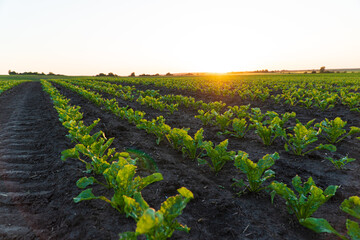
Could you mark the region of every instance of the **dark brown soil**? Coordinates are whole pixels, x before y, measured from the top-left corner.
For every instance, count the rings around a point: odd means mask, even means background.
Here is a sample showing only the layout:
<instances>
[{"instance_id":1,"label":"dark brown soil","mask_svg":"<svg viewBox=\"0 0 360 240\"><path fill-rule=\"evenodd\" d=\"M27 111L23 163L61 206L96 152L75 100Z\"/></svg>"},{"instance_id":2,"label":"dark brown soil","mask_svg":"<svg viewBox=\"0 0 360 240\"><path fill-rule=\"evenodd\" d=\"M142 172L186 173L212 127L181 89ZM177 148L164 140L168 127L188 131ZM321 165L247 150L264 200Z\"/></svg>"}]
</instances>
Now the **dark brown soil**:
<instances>
[{"instance_id":1,"label":"dark brown soil","mask_svg":"<svg viewBox=\"0 0 360 240\"><path fill-rule=\"evenodd\" d=\"M167 197L176 194L176 189L182 186L186 187L194 193L195 199L189 203L180 219L182 223L187 224L191 229L190 234L176 232L172 239L335 239L332 235L316 234L298 224L296 218L288 214L284 201L277 196L272 205L268 193L252 194L247 194L237 197L235 190L231 188L232 178L239 178L244 177L229 162L218 175L213 174L207 166L200 166L194 161L187 158L182 158L181 153L172 149L167 143L155 144L155 137L118 118L112 114L104 111L76 94L62 87L56 85L66 97L70 98L72 104L81 106L84 113L84 119L88 124L95 119L102 118L98 128L104 131L107 137L117 137L114 146L120 151L131 148L145 152L153 158L164 177L163 181L151 185L143 191L143 196L156 210ZM217 136L217 127L204 127L201 122L193 117L196 112L182 107L179 112L172 115L142 106L136 103L126 102L118 99L120 107L128 105L135 110L142 110L146 112L149 119L163 114L169 125L173 127L190 127L192 134L202 126L205 130L205 139L217 143L229 137L229 150L241 150L247 152L251 160L257 160L266 154L277 151L281 157L272 168L276 173L275 180L286 183L290 185L291 180L297 173L304 180L312 176L317 185L324 189L329 185L341 185L335 196L322 206L313 216L326 218L338 231L345 233L345 221L348 216L339 210L340 203L346 198L353 195L359 195L360 189L358 178L359 164L359 141L354 137L348 138L336 145L338 149L336 153L322 152L315 152L303 157L293 155L284 151L282 139L278 139L273 146L265 147L257 136L251 133L243 139L226 136ZM271 110L281 113L288 111L296 111L298 119L304 122L316 118L318 122L325 118L334 119L337 115L348 122L348 126L360 126L358 113L349 112L346 108L339 106L331 110L323 112L298 108L292 108L286 105L275 105L270 101L265 103L259 102L252 102L252 106L262 107L263 112ZM329 161L323 159L325 155L337 157L347 155L358 160L347 166L345 170L336 170ZM204 96L199 93L190 93L199 100L206 100L210 101L221 100L214 96ZM247 102L221 98L229 104L247 104ZM186 96L186 92L162 89L161 94L174 93L180 93ZM150 85L142 89L154 89ZM101 201L93 201L93 207ZM128 219L129 223L135 228L132 220ZM324 139L320 139L320 143L325 143ZM128 230L121 228L120 232Z\"/></svg>"}]
</instances>

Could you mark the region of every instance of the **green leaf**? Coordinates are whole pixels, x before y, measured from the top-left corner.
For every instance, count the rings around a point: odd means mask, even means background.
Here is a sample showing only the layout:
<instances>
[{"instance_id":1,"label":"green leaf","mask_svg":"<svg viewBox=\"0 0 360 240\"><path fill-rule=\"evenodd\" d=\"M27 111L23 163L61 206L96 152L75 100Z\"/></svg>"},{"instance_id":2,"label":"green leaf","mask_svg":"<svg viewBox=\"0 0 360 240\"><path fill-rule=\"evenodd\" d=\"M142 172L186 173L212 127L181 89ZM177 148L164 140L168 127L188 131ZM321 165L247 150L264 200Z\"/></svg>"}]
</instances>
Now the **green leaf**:
<instances>
[{"instance_id":1,"label":"green leaf","mask_svg":"<svg viewBox=\"0 0 360 240\"><path fill-rule=\"evenodd\" d=\"M330 186L325 190L327 194L324 194L322 190L316 186L311 176L303 185L300 178L301 177L297 176L292 179L292 184L294 188L298 193L298 196L290 189L283 183L274 182L271 183L270 188L283 198L285 199L288 209L290 213L294 213L299 220L304 219L309 217L323 204L332 196L334 195L337 188L337 186ZM272 199L274 195L272 192Z\"/></svg>"},{"instance_id":2,"label":"green leaf","mask_svg":"<svg viewBox=\"0 0 360 240\"><path fill-rule=\"evenodd\" d=\"M205 159L199 158L197 160L199 165L203 165L208 163Z\"/></svg>"},{"instance_id":3,"label":"green leaf","mask_svg":"<svg viewBox=\"0 0 360 240\"><path fill-rule=\"evenodd\" d=\"M134 232L123 232L125 233L120 233L119 236L119 240L137 240L137 235L139 235Z\"/></svg>"},{"instance_id":4,"label":"green leaf","mask_svg":"<svg viewBox=\"0 0 360 240\"><path fill-rule=\"evenodd\" d=\"M141 217L137 223L136 233L141 234L145 234L147 233L160 222L159 218L154 209L152 208L148 208Z\"/></svg>"},{"instance_id":5,"label":"green leaf","mask_svg":"<svg viewBox=\"0 0 360 240\"><path fill-rule=\"evenodd\" d=\"M182 196L186 198L188 198L193 199L194 197L193 193L191 191L184 187L181 187L181 188L177 190L180 194Z\"/></svg>"},{"instance_id":6,"label":"green leaf","mask_svg":"<svg viewBox=\"0 0 360 240\"><path fill-rule=\"evenodd\" d=\"M348 199L345 199L342 203L340 207L340 209L354 217L360 219L360 198L357 196L353 196Z\"/></svg>"},{"instance_id":7,"label":"green leaf","mask_svg":"<svg viewBox=\"0 0 360 240\"><path fill-rule=\"evenodd\" d=\"M335 152L337 150L336 146L335 146L331 144L327 144L323 145L324 144L318 144L320 145L316 148L319 150L328 150L332 152Z\"/></svg>"},{"instance_id":8,"label":"green leaf","mask_svg":"<svg viewBox=\"0 0 360 240\"><path fill-rule=\"evenodd\" d=\"M129 164L128 164L118 171L116 179L117 184L120 186L124 189L128 189L128 186L131 186L133 181L133 178L136 172L136 166Z\"/></svg>"},{"instance_id":9,"label":"green leaf","mask_svg":"<svg viewBox=\"0 0 360 240\"><path fill-rule=\"evenodd\" d=\"M360 133L360 128L358 127L356 127L352 126L351 128L350 126L350 130L348 134L349 135L351 135L356 133Z\"/></svg>"},{"instance_id":10,"label":"green leaf","mask_svg":"<svg viewBox=\"0 0 360 240\"><path fill-rule=\"evenodd\" d=\"M145 211L145 210L149 208L149 206L143 198L141 194L142 193L137 192L134 194L134 198L123 196L124 200L124 206L125 204L124 210L126 214L126 217L130 216L136 221L138 221Z\"/></svg>"},{"instance_id":11,"label":"green leaf","mask_svg":"<svg viewBox=\"0 0 360 240\"><path fill-rule=\"evenodd\" d=\"M270 170L266 170L263 175L262 180L266 180L270 178L275 176L275 172L273 170L269 169Z\"/></svg>"},{"instance_id":12,"label":"green leaf","mask_svg":"<svg viewBox=\"0 0 360 240\"><path fill-rule=\"evenodd\" d=\"M346 226L348 230L348 232L347 232L349 236L350 236L352 240L360 240L360 228L358 223L350 220L348 219L347 218L346 225Z\"/></svg>"},{"instance_id":13,"label":"green leaf","mask_svg":"<svg viewBox=\"0 0 360 240\"><path fill-rule=\"evenodd\" d=\"M76 183L77 187L82 188L82 189L87 187L87 186L91 185L95 182L95 178L93 177L83 177L79 179Z\"/></svg>"},{"instance_id":14,"label":"green leaf","mask_svg":"<svg viewBox=\"0 0 360 240\"><path fill-rule=\"evenodd\" d=\"M147 186L152 183L157 182L163 180L163 177L161 173L155 173L151 175L146 177L141 180L141 183L138 189L138 191L140 191Z\"/></svg>"},{"instance_id":15,"label":"green leaf","mask_svg":"<svg viewBox=\"0 0 360 240\"><path fill-rule=\"evenodd\" d=\"M99 197L97 197L92 193L92 189L90 188L88 189L87 189L81 192L77 197L73 198L74 202L77 203L81 201L86 200L96 199Z\"/></svg>"},{"instance_id":16,"label":"green leaf","mask_svg":"<svg viewBox=\"0 0 360 240\"><path fill-rule=\"evenodd\" d=\"M79 158L79 152L75 149L77 148L70 148L72 149L68 149L61 152L61 160L64 161L68 158L72 158L77 159Z\"/></svg>"},{"instance_id":17,"label":"green leaf","mask_svg":"<svg viewBox=\"0 0 360 240\"><path fill-rule=\"evenodd\" d=\"M300 224L316 232L317 233L332 233L338 236L340 236L340 234L330 225L326 219L320 218L314 218L310 217L308 218L299 220Z\"/></svg>"},{"instance_id":18,"label":"green leaf","mask_svg":"<svg viewBox=\"0 0 360 240\"><path fill-rule=\"evenodd\" d=\"M339 187L340 186L335 185L331 185L327 187L324 192L324 195L328 197L334 196L336 192Z\"/></svg>"}]
</instances>

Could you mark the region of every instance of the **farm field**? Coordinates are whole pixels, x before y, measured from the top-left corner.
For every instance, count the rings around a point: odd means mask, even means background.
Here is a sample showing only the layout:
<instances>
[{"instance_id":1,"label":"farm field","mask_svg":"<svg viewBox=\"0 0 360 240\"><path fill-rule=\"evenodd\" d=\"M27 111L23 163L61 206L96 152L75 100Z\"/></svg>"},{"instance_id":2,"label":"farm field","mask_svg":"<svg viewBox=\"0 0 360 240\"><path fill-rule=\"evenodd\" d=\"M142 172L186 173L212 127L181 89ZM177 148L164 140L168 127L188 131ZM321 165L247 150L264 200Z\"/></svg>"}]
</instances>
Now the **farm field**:
<instances>
[{"instance_id":1,"label":"farm field","mask_svg":"<svg viewBox=\"0 0 360 240\"><path fill-rule=\"evenodd\" d=\"M344 200L360 194L359 174L360 166L360 73L335 74L246 75L242 76L101 78L97 77L59 77L39 81L36 77L0 77L0 215L0 238L9 239L119 239L118 233L134 232L146 213L154 217L147 207L135 205L143 198L152 209L159 210L163 202L178 201L167 212L174 211L180 223L189 227L189 233L175 230L170 239L336 239L335 235L327 233L316 233L300 224L295 214L290 214L280 193L271 201L271 191L276 189L274 181L285 184L294 190L291 181L297 174L304 183L311 176L316 185L324 190L331 185L336 185L325 203L307 217L324 218L342 235L347 234L346 219L357 220L339 208ZM244 171L246 153L254 163L266 155L275 160L269 167L268 178L257 193L254 189L234 185L236 179L244 179L244 185L250 184ZM157 235L156 239L171 228L165 225L153 228ZM136 170L136 175L148 180L137 186L131 175ZM336 125L339 135L328 132L329 124ZM308 143L296 144L295 134ZM104 195L109 202L99 199L88 199ZM341 160L356 159L342 164ZM143 229L144 234L155 235ZM109 148L116 148L117 154ZM132 190L125 194L125 188Z\"/></svg>"}]
</instances>

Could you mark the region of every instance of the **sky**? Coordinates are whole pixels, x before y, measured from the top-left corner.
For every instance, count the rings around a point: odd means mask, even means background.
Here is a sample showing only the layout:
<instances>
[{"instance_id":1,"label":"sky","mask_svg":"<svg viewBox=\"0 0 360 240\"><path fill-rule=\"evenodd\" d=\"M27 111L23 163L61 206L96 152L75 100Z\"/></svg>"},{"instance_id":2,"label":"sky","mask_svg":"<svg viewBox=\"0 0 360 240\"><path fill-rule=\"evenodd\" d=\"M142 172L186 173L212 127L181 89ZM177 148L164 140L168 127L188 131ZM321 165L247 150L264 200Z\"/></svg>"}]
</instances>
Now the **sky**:
<instances>
[{"instance_id":1,"label":"sky","mask_svg":"<svg viewBox=\"0 0 360 240\"><path fill-rule=\"evenodd\" d=\"M264 69L274 70L291 69L318 69L322 66L329 68L360 68L360 0L272 0L143 0L4 0L0 0L0 74L7 74L8 70L19 72L29 71L50 72L72 75L92 75L111 72L121 75L128 75L132 72L143 74L191 72L222 72Z\"/></svg>"}]
</instances>

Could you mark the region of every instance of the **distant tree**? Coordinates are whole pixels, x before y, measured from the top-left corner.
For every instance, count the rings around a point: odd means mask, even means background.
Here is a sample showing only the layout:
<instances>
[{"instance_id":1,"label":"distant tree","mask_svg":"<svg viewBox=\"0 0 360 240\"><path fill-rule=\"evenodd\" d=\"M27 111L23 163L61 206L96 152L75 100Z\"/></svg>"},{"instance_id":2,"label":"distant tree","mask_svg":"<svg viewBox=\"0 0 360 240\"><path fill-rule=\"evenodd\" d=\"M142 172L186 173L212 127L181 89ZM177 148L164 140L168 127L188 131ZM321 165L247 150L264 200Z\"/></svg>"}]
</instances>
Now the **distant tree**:
<instances>
[{"instance_id":1,"label":"distant tree","mask_svg":"<svg viewBox=\"0 0 360 240\"><path fill-rule=\"evenodd\" d=\"M153 76L159 76L161 74L157 73Z\"/></svg>"},{"instance_id":2,"label":"distant tree","mask_svg":"<svg viewBox=\"0 0 360 240\"><path fill-rule=\"evenodd\" d=\"M111 77L115 77L115 75L111 72L109 72L107 76Z\"/></svg>"},{"instance_id":3,"label":"distant tree","mask_svg":"<svg viewBox=\"0 0 360 240\"><path fill-rule=\"evenodd\" d=\"M128 76L131 77L135 77L135 72L133 72Z\"/></svg>"},{"instance_id":4,"label":"distant tree","mask_svg":"<svg viewBox=\"0 0 360 240\"><path fill-rule=\"evenodd\" d=\"M52 72L49 72L47 75L51 76L56 75Z\"/></svg>"},{"instance_id":5,"label":"distant tree","mask_svg":"<svg viewBox=\"0 0 360 240\"><path fill-rule=\"evenodd\" d=\"M173 76L173 73L172 75L169 71L167 74L166 72L166 76Z\"/></svg>"},{"instance_id":6,"label":"distant tree","mask_svg":"<svg viewBox=\"0 0 360 240\"><path fill-rule=\"evenodd\" d=\"M320 69L320 73L325 73L325 66L322 66Z\"/></svg>"},{"instance_id":7,"label":"distant tree","mask_svg":"<svg viewBox=\"0 0 360 240\"><path fill-rule=\"evenodd\" d=\"M310 73L315 74L316 74L316 71L314 70Z\"/></svg>"},{"instance_id":8,"label":"distant tree","mask_svg":"<svg viewBox=\"0 0 360 240\"><path fill-rule=\"evenodd\" d=\"M100 74L96 75L96 77L105 77L107 75L103 73L98 73Z\"/></svg>"},{"instance_id":9,"label":"distant tree","mask_svg":"<svg viewBox=\"0 0 360 240\"><path fill-rule=\"evenodd\" d=\"M14 71L9 70L8 73L10 75L16 75L18 74Z\"/></svg>"}]
</instances>

